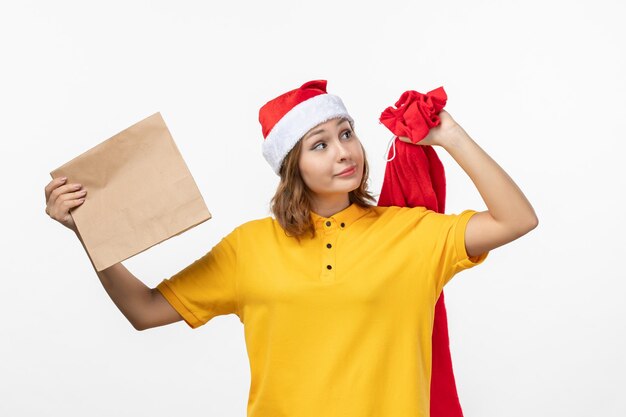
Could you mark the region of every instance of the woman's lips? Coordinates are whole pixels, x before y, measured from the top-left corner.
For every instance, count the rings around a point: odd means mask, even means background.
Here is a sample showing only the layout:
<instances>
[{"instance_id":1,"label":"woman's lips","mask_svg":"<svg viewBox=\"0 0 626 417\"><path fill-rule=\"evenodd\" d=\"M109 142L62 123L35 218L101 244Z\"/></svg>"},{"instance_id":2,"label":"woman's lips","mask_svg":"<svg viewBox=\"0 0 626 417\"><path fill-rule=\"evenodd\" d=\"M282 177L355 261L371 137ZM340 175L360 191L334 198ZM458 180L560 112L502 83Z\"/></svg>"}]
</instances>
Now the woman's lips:
<instances>
[{"instance_id":1,"label":"woman's lips","mask_svg":"<svg viewBox=\"0 0 626 417\"><path fill-rule=\"evenodd\" d=\"M356 171L356 166L353 166L343 171L336 175L336 176L345 177L349 176L355 173Z\"/></svg>"}]
</instances>

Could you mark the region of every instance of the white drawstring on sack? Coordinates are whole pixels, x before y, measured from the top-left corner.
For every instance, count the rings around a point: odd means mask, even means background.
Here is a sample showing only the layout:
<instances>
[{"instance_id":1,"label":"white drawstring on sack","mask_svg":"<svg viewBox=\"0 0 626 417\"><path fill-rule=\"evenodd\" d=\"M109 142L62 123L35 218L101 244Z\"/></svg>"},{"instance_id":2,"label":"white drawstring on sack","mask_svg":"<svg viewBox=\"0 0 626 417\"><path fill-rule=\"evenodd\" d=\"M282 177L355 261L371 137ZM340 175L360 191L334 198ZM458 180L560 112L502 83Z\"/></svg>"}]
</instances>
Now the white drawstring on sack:
<instances>
[{"instance_id":1,"label":"white drawstring on sack","mask_svg":"<svg viewBox=\"0 0 626 417\"><path fill-rule=\"evenodd\" d=\"M395 135L394 134L391 138L386 150L384 157L384 159L388 162L392 161L395 157L396 156L396 152L395 139L398 137ZM389 150L392 145L393 147L393 156L390 158L392 159L387 159L388 157Z\"/></svg>"}]
</instances>

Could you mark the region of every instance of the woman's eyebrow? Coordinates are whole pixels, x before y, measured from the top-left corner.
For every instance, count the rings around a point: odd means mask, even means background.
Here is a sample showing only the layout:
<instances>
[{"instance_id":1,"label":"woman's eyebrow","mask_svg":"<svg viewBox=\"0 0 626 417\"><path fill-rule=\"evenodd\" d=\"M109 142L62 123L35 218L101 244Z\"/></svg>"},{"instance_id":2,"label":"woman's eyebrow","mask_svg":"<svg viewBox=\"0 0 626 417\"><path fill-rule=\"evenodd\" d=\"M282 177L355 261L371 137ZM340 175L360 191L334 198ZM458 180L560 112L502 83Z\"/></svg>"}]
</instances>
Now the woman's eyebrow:
<instances>
[{"instance_id":1,"label":"woman's eyebrow","mask_svg":"<svg viewBox=\"0 0 626 417\"><path fill-rule=\"evenodd\" d=\"M308 135L307 139L318 134L323 133L326 131L326 130L322 128L312 132ZM340 118L337 123L336 126L338 126L344 122L348 120L349 119L341 118Z\"/></svg>"}]
</instances>

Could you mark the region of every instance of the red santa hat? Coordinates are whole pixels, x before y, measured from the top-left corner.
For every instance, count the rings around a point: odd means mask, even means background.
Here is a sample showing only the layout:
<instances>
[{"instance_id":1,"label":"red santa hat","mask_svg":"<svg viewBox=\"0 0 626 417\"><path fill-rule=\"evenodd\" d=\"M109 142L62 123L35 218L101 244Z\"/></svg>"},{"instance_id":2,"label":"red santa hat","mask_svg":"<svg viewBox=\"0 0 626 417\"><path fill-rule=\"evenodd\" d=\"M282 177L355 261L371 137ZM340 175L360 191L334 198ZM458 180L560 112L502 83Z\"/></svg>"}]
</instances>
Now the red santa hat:
<instances>
[{"instance_id":1,"label":"red santa hat","mask_svg":"<svg viewBox=\"0 0 626 417\"><path fill-rule=\"evenodd\" d=\"M279 173L281 164L288 153L307 132L316 126L332 119L342 117L354 123L341 99L337 96L328 94L326 90L327 80L316 80L305 83L300 87L283 94L273 99L262 106L259 112L259 121L261 125L264 138L262 147L263 155L277 175Z\"/></svg>"}]
</instances>

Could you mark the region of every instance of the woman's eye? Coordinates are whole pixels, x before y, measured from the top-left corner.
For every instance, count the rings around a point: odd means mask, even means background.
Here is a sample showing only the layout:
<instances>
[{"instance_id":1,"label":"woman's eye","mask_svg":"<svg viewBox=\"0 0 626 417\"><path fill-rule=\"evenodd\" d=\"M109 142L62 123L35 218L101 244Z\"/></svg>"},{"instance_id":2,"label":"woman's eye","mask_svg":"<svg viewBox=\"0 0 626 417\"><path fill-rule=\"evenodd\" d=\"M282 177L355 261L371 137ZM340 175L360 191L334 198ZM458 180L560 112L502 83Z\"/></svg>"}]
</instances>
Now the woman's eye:
<instances>
[{"instance_id":1,"label":"woman's eye","mask_svg":"<svg viewBox=\"0 0 626 417\"><path fill-rule=\"evenodd\" d=\"M320 142L316 144L312 149L314 150L321 149L325 148L326 144L322 142Z\"/></svg>"},{"instance_id":2,"label":"woman's eye","mask_svg":"<svg viewBox=\"0 0 626 417\"><path fill-rule=\"evenodd\" d=\"M351 130L347 130L343 132L342 135L343 138L348 138L352 137L352 132Z\"/></svg>"}]
</instances>

